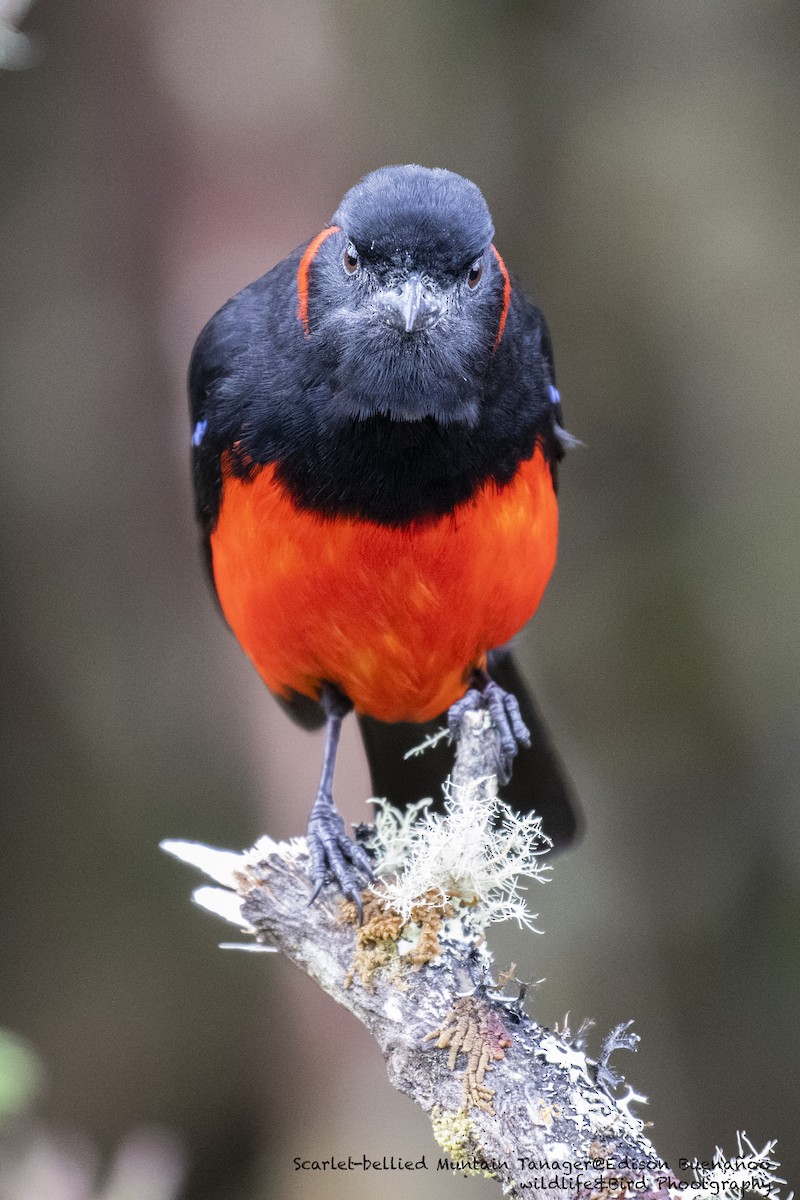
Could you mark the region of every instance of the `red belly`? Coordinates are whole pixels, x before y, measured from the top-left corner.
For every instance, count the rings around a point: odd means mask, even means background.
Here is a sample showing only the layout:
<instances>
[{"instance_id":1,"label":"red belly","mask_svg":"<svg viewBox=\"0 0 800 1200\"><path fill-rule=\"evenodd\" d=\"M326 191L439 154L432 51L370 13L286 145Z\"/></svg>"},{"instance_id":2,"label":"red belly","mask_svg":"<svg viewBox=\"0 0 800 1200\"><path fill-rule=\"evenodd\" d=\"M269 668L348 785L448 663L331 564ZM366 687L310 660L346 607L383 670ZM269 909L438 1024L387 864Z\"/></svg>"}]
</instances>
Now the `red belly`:
<instances>
[{"instance_id":1,"label":"red belly","mask_svg":"<svg viewBox=\"0 0 800 1200\"><path fill-rule=\"evenodd\" d=\"M485 485L474 498L443 518L396 529L357 519L326 519L295 506L285 489L275 481L273 466L264 467L249 481L226 473L219 522L211 538L216 588L228 622L269 688L282 695L292 690L316 697L322 681L334 682L351 698L357 710L385 721L425 721L440 714L464 693L472 667L484 664L487 651L508 641L534 613L556 561L557 506L549 467L539 446L508 486Z\"/></svg>"}]
</instances>

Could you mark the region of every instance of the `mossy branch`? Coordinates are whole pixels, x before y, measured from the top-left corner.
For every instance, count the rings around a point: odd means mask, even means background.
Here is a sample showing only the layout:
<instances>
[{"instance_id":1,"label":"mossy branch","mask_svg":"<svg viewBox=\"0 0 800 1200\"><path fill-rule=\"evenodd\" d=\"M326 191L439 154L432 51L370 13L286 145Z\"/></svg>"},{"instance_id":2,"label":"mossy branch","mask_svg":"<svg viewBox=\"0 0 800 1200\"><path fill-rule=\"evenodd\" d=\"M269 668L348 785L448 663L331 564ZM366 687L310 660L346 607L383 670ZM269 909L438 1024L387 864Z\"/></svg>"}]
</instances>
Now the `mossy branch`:
<instances>
[{"instance_id":1,"label":"mossy branch","mask_svg":"<svg viewBox=\"0 0 800 1200\"><path fill-rule=\"evenodd\" d=\"M199 903L245 929L258 946L280 950L363 1023L380 1045L390 1082L430 1114L435 1137L451 1169L494 1176L510 1196L596 1195L678 1196L677 1182L645 1136L643 1123L630 1107L645 1100L631 1089L615 1099L621 1083L607 1062L613 1050L634 1048L637 1040L622 1024L606 1040L598 1063L586 1057L580 1035L552 1033L525 1014L520 996L508 998L492 976L492 962L479 924L463 906L463 897L450 898L436 886L405 915L388 907L378 892L364 892L364 923L359 928L355 908L327 887L313 905L308 853L303 838L280 844L263 838L251 852L240 855L183 842L164 843L164 848L201 869L223 887L204 887L194 894ZM482 712L466 714L457 746L450 793L482 794L488 803L496 796L494 733ZM691 1191L699 1200L727 1195L725 1188ZM775 1196L775 1174L765 1180ZM759 1187L758 1172L750 1175L751 1187ZM760 1156L769 1159L771 1143Z\"/></svg>"}]
</instances>

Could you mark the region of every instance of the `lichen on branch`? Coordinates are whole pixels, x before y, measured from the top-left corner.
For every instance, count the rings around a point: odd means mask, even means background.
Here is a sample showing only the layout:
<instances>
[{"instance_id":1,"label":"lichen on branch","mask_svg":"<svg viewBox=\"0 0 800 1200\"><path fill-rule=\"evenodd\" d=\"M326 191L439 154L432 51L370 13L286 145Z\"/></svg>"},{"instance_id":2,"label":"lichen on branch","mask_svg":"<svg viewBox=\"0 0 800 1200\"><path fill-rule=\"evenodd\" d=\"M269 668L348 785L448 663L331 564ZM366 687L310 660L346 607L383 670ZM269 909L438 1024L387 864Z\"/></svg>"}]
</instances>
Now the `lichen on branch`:
<instances>
[{"instance_id":1,"label":"lichen on branch","mask_svg":"<svg viewBox=\"0 0 800 1200\"><path fill-rule=\"evenodd\" d=\"M483 713L467 713L460 733L444 816L434 818L422 805L405 818L384 806L373 839L381 882L363 893L364 920L359 926L356 908L327 887L311 906L312 884L305 838L279 844L263 837L250 852L235 854L185 842L164 842L164 849L205 872L218 886L197 889L197 903L238 926L245 936L244 948L279 949L361 1020L380 1045L391 1082L431 1115L432 1130L450 1170L495 1177L508 1196L551 1197L561 1190L572 1200L626 1195L675 1200L685 1191L649 1142L643 1121L631 1106L647 1102L629 1086L607 1060L621 1049L635 1049L636 1038L622 1021L593 1060L587 1055L583 1025L577 1036L551 1033L524 1012L521 995L504 995L510 973L496 980L484 930L495 920L513 916L530 928L533 920L520 893L518 871L541 878L544 841L537 821L508 814L498 800L494 766L494 737ZM778 1200L780 1181L770 1142L761 1156L761 1174L754 1174L757 1159L751 1143L740 1140L741 1158L733 1175L719 1151L714 1173L692 1185L692 1195L703 1200L740 1196L743 1178Z\"/></svg>"}]
</instances>

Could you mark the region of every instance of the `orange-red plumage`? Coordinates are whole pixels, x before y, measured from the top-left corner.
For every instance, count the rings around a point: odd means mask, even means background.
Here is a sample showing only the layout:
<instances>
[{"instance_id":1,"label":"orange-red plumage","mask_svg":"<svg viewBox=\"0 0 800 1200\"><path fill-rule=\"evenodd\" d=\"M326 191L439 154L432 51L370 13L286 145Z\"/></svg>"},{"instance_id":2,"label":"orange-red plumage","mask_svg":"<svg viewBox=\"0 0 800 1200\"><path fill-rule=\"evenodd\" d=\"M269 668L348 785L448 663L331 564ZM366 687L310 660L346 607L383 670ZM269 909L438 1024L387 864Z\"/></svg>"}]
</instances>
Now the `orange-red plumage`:
<instances>
[{"instance_id":1,"label":"orange-red plumage","mask_svg":"<svg viewBox=\"0 0 800 1200\"><path fill-rule=\"evenodd\" d=\"M228 622L269 688L280 694L293 690L316 698L322 680L339 685L359 711L388 722L431 720L464 694L472 668L483 665L487 651L511 638L535 611L556 561L557 507L550 468L539 444L532 458L523 462L513 480L503 488L489 482L447 516L398 528L358 519L322 517L295 504L269 464L247 479L225 472L219 521L211 537L215 584Z\"/></svg>"},{"instance_id":2,"label":"orange-red plumage","mask_svg":"<svg viewBox=\"0 0 800 1200\"><path fill-rule=\"evenodd\" d=\"M497 332L493 348L496 351L502 339L510 305L512 288L510 276L504 260L492 243L491 248L494 254L503 278L503 304Z\"/></svg>"},{"instance_id":3,"label":"orange-red plumage","mask_svg":"<svg viewBox=\"0 0 800 1200\"><path fill-rule=\"evenodd\" d=\"M303 326L306 336L310 337L310 332L308 312L309 284L310 268L313 260L323 242L330 236L340 230L338 226L332 225L325 228L311 240L301 258L297 273L298 305L297 315Z\"/></svg>"}]
</instances>

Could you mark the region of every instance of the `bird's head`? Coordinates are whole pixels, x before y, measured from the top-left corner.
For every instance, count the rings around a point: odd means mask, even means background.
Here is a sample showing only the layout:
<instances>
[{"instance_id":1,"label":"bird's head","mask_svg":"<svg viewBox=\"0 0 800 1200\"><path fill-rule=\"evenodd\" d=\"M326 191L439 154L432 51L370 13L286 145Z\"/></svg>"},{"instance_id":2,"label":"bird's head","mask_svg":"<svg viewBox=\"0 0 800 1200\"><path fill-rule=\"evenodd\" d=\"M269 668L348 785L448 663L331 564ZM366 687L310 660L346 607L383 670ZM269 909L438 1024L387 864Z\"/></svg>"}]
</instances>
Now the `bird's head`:
<instances>
[{"instance_id":1,"label":"bird's head","mask_svg":"<svg viewBox=\"0 0 800 1200\"><path fill-rule=\"evenodd\" d=\"M367 176L346 194L329 227L312 246L298 276L306 334L318 345L333 375L337 408L341 416L360 418L382 415L402 422L431 417L442 423L476 424L485 376L502 333L510 290L507 272L492 244L493 224L478 186L452 172L413 165L381 168Z\"/></svg>"}]
</instances>

